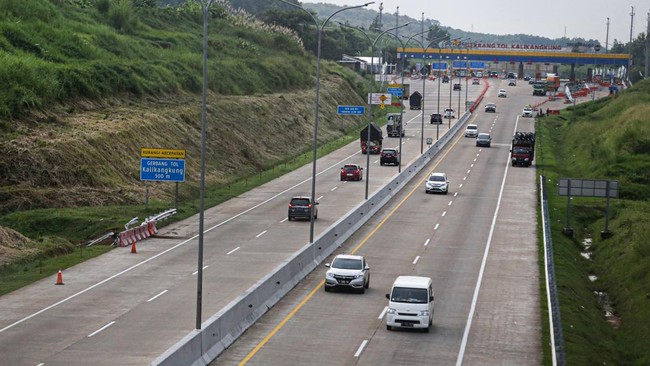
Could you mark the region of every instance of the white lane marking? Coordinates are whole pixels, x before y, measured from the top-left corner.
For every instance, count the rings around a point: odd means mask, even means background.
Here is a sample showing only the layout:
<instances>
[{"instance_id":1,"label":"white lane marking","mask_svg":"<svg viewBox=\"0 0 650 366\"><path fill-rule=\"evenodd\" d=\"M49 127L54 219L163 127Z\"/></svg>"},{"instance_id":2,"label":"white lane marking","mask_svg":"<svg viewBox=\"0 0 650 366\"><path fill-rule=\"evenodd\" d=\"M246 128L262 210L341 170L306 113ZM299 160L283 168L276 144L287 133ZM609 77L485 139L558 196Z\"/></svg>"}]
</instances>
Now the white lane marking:
<instances>
[{"instance_id":1,"label":"white lane marking","mask_svg":"<svg viewBox=\"0 0 650 366\"><path fill-rule=\"evenodd\" d=\"M229 255L240 249L240 247L237 247L228 252L227 253L226 255Z\"/></svg>"},{"instance_id":2,"label":"white lane marking","mask_svg":"<svg viewBox=\"0 0 650 366\"><path fill-rule=\"evenodd\" d=\"M86 337L91 337L102 331L115 323L115 321L111 321L111 322L107 324L101 328L90 334Z\"/></svg>"},{"instance_id":3,"label":"white lane marking","mask_svg":"<svg viewBox=\"0 0 650 366\"><path fill-rule=\"evenodd\" d=\"M463 177L463 180L466 180L467 178L467 176Z\"/></svg>"},{"instance_id":4,"label":"white lane marking","mask_svg":"<svg viewBox=\"0 0 650 366\"><path fill-rule=\"evenodd\" d=\"M472 169L474 166L473 162L470 166Z\"/></svg>"},{"instance_id":5,"label":"white lane marking","mask_svg":"<svg viewBox=\"0 0 650 366\"><path fill-rule=\"evenodd\" d=\"M376 160L372 163L375 164L379 162L379 160Z\"/></svg>"},{"instance_id":6,"label":"white lane marking","mask_svg":"<svg viewBox=\"0 0 650 366\"><path fill-rule=\"evenodd\" d=\"M336 186L332 188L331 191L335 191L338 187Z\"/></svg>"},{"instance_id":7,"label":"white lane marking","mask_svg":"<svg viewBox=\"0 0 650 366\"><path fill-rule=\"evenodd\" d=\"M204 270L209 267L209 265L205 265L202 269ZM193 271L192 275L196 275L198 274L198 270L194 272Z\"/></svg>"},{"instance_id":8,"label":"white lane marking","mask_svg":"<svg viewBox=\"0 0 650 366\"><path fill-rule=\"evenodd\" d=\"M359 357L361 354L363 350L368 342L368 340L363 340L363 341L354 355L354 357Z\"/></svg>"},{"instance_id":9,"label":"white lane marking","mask_svg":"<svg viewBox=\"0 0 650 366\"><path fill-rule=\"evenodd\" d=\"M288 217L285 217L284 219L279 222L282 223L288 220Z\"/></svg>"},{"instance_id":10,"label":"white lane marking","mask_svg":"<svg viewBox=\"0 0 650 366\"><path fill-rule=\"evenodd\" d=\"M256 234L256 238L258 238L263 235L268 231L266 230L264 230L264 231L260 233L257 235Z\"/></svg>"},{"instance_id":11,"label":"white lane marking","mask_svg":"<svg viewBox=\"0 0 650 366\"><path fill-rule=\"evenodd\" d=\"M470 310L467 319L467 321L462 340L461 345L457 359L456 366L461 366L463 359L465 350L475 311L478 298L489 251L491 244L502 199L509 166L510 156L505 165L505 169L499 194L496 207L494 212L490 229L481 265L474 292ZM517 116L514 133L517 129L519 116Z\"/></svg>"},{"instance_id":12,"label":"white lane marking","mask_svg":"<svg viewBox=\"0 0 650 366\"><path fill-rule=\"evenodd\" d=\"M167 292L169 291L167 290L163 290L163 291L149 299L149 300L146 301L149 302L150 302L154 300L160 296L166 293Z\"/></svg>"},{"instance_id":13,"label":"white lane marking","mask_svg":"<svg viewBox=\"0 0 650 366\"><path fill-rule=\"evenodd\" d=\"M458 192L455 192L454 195L455 198L458 194Z\"/></svg>"},{"instance_id":14,"label":"white lane marking","mask_svg":"<svg viewBox=\"0 0 650 366\"><path fill-rule=\"evenodd\" d=\"M89 291L132 270L152 261L165 254L198 238L197 234L155 255L121 271L99 282L84 289L61 300L15 322L0 329L0 333L28 320ZM277 198L303 184L311 180L311 176L298 183L249 208L205 230L204 233L211 231L247 213L252 211L265 204ZM334 168L338 168L340 164L347 161L354 156L362 153L358 151L333 164L315 175L319 176Z\"/></svg>"},{"instance_id":15,"label":"white lane marking","mask_svg":"<svg viewBox=\"0 0 650 366\"><path fill-rule=\"evenodd\" d=\"M412 263L413 264L415 265L418 261L420 258L420 256L416 256L416 257Z\"/></svg>"},{"instance_id":16,"label":"white lane marking","mask_svg":"<svg viewBox=\"0 0 650 366\"><path fill-rule=\"evenodd\" d=\"M318 201L319 201L325 196L321 196L316 199Z\"/></svg>"},{"instance_id":17,"label":"white lane marking","mask_svg":"<svg viewBox=\"0 0 650 366\"><path fill-rule=\"evenodd\" d=\"M424 246L428 246L429 242L430 244L430 239L427 239L424 244ZM436 226L437 228L437 225Z\"/></svg>"},{"instance_id":18,"label":"white lane marking","mask_svg":"<svg viewBox=\"0 0 650 366\"><path fill-rule=\"evenodd\" d=\"M445 214L448 212L444 211L441 216L443 217L447 215Z\"/></svg>"},{"instance_id":19,"label":"white lane marking","mask_svg":"<svg viewBox=\"0 0 650 366\"><path fill-rule=\"evenodd\" d=\"M40 363L36 366L41 366L46 365L44 363Z\"/></svg>"},{"instance_id":20,"label":"white lane marking","mask_svg":"<svg viewBox=\"0 0 650 366\"><path fill-rule=\"evenodd\" d=\"M478 153L476 154L477 158L480 154Z\"/></svg>"},{"instance_id":21,"label":"white lane marking","mask_svg":"<svg viewBox=\"0 0 650 366\"><path fill-rule=\"evenodd\" d=\"M379 319L381 320L384 316L386 313L388 309L388 307L384 307L384 308L380 314L378 318Z\"/></svg>"},{"instance_id":22,"label":"white lane marking","mask_svg":"<svg viewBox=\"0 0 650 366\"><path fill-rule=\"evenodd\" d=\"M463 184L461 184L460 183L459 188L462 188Z\"/></svg>"},{"instance_id":23,"label":"white lane marking","mask_svg":"<svg viewBox=\"0 0 650 366\"><path fill-rule=\"evenodd\" d=\"M448 206L451 206L453 201L449 201Z\"/></svg>"},{"instance_id":24,"label":"white lane marking","mask_svg":"<svg viewBox=\"0 0 650 366\"><path fill-rule=\"evenodd\" d=\"M472 161L476 162L477 160L477 158L476 158Z\"/></svg>"},{"instance_id":25,"label":"white lane marking","mask_svg":"<svg viewBox=\"0 0 650 366\"><path fill-rule=\"evenodd\" d=\"M437 230L439 228L439 224L436 224L434 228L434 230Z\"/></svg>"},{"instance_id":26,"label":"white lane marking","mask_svg":"<svg viewBox=\"0 0 650 366\"><path fill-rule=\"evenodd\" d=\"M467 174L469 174L471 171L472 170L467 170Z\"/></svg>"}]
</instances>

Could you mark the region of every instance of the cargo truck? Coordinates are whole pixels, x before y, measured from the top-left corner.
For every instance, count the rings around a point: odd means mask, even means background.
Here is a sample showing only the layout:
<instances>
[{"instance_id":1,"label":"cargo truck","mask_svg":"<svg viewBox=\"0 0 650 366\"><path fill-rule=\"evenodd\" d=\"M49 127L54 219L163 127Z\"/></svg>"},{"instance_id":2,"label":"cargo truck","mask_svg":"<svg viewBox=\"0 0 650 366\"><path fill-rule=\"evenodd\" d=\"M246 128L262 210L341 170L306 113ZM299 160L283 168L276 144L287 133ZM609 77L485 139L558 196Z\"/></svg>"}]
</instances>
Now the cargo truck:
<instances>
[{"instance_id":1,"label":"cargo truck","mask_svg":"<svg viewBox=\"0 0 650 366\"><path fill-rule=\"evenodd\" d=\"M381 128L374 123L370 123L369 125L360 132L360 143L362 155L368 153L372 154L379 154L382 149L383 134Z\"/></svg>"},{"instance_id":2,"label":"cargo truck","mask_svg":"<svg viewBox=\"0 0 650 366\"><path fill-rule=\"evenodd\" d=\"M537 82L533 84L533 96L546 96L547 90L547 86L542 83L537 83Z\"/></svg>"},{"instance_id":3,"label":"cargo truck","mask_svg":"<svg viewBox=\"0 0 650 366\"><path fill-rule=\"evenodd\" d=\"M548 73L546 79L547 89L548 91L557 92L560 86L560 79L559 75L555 74Z\"/></svg>"},{"instance_id":4,"label":"cargo truck","mask_svg":"<svg viewBox=\"0 0 650 366\"><path fill-rule=\"evenodd\" d=\"M417 91L416 91L410 96L409 101L409 105L411 110L420 110L422 105L422 95Z\"/></svg>"},{"instance_id":5,"label":"cargo truck","mask_svg":"<svg viewBox=\"0 0 650 366\"><path fill-rule=\"evenodd\" d=\"M534 159L535 132L516 132L513 136L511 148L511 158L512 166L522 166L529 167Z\"/></svg>"},{"instance_id":6,"label":"cargo truck","mask_svg":"<svg viewBox=\"0 0 650 366\"><path fill-rule=\"evenodd\" d=\"M388 136L391 137L399 137L400 135L404 138L405 134L402 121L402 115L399 113L388 113L386 117L387 121L386 127Z\"/></svg>"}]
</instances>

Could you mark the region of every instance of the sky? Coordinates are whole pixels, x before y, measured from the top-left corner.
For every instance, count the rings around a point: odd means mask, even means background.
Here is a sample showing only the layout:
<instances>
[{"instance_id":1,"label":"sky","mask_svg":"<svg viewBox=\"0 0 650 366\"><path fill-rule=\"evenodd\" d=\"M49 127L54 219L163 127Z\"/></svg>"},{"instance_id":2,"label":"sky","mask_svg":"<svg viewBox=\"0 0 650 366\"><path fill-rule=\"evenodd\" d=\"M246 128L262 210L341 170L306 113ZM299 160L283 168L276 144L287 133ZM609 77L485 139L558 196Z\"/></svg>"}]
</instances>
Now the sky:
<instances>
[{"instance_id":1,"label":"sky","mask_svg":"<svg viewBox=\"0 0 650 366\"><path fill-rule=\"evenodd\" d=\"M527 34L547 37L553 39L565 36L570 38L598 39L604 48L607 34L607 20L609 16L609 47L615 39L625 44L630 38L631 7L634 6L633 40L646 31L650 4L649 0L546 0L542 1L496 0L485 1L481 0L466 0L461 2L434 0L376 0L367 8L379 12L380 3L383 3L383 14L395 14L399 5L399 15L407 15L418 20L422 19L422 12L425 19L438 20L441 25L466 31L503 35L510 34ZM301 0L305 3L327 3L341 6L346 5L351 6L363 4L372 0Z\"/></svg>"}]
</instances>

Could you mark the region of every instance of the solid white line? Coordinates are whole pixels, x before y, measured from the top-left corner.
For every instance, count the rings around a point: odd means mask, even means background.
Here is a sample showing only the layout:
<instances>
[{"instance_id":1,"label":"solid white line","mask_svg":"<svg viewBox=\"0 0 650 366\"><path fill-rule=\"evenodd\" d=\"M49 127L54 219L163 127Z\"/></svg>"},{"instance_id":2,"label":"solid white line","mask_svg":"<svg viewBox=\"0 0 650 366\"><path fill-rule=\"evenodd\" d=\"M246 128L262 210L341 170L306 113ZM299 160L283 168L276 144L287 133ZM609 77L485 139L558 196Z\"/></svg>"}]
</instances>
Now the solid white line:
<instances>
[{"instance_id":1,"label":"solid white line","mask_svg":"<svg viewBox=\"0 0 650 366\"><path fill-rule=\"evenodd\" d=\"M442 217L444 217L445 216L447 212L445 211L442 213Z\"/></svg>"},{"instance_id":2,"label":"solid white line","mask_svg":"<svg viewBox=\"0 0 650 366\"><path fill-rule=\"evenodd\" d=\"M256 238L258 238L267 232L267 230L264 230L264 231L260 233L257 235L256 234Z\"/></svg>"},{"instance_id":3,"label":"solid white line","mask_svg":"<svg viewBox=\"0 0 650 366\"><path fill-rule=\"evenodd\" d=\"M285 217L284 219L279 222L282 223L288 220L288 217Z\"/></svg>"},{"instance_id":4,"label":"solid white line","mask_svg":"<svg viewBox=\"0 0 650 366\"><path fill-rule=\"evenodd\" d=\"M316 199L318 201L319 201L325 196L321 196Z\"/></svg>"},{"instance_id":5,"label":"solid white line","mask_svg":"<svg viewBox=\"0 0 650 366\"><path fill-rule=\"evenodd\" d=\"M150 302L154 300L165 293L169 291L167 290L165 290L161 292L148 300L146 301L149 302Z\"/></svg>"},{"instance_id":6,"label":"solid white line","mask_svg":"<svg viewBox=\"0 0 650 366\"><path fill-rule=\"evenodd\" d=\"M449 201L448 206L451 206L453 201Z\"/></svg>"},{"instance_id":7,"label":"solid white line","mask_svg":"<svg viewBox=\"0 0 650 366\"><path fill-rule=\"evenodd\" d=\"M430 244L430 239L427 239L424 244L424 246L428 246L429 242ZM437 228L437 225L436 226Z\"/></svg>"},{"instance_id":8,"label":"solid white line","mask_svg":"<svg viewBox=\"0 0 650 366\"><path fill-rule=\"evenodd\" d=\"M209 267L209 265L205 265L202 269L204 270ZM198 270L194 272L193 271L192 275L196 275L198 274Z\"/></svg>"},{"instance_id":9,"label":"solid white line","mask_svg":"<svg viewBox=\"0 0 650 366\"><path fill-rule=\"evenodd\" d=\"M368 340L363 340L363 341L356 352L354 356L355 357L359 357L361 354L363 350L368 342Z\"/></svg>"},{"instance_id":10,"label":"solid white line","mask_svg":"<svg viewBox=\"0 0 650 366\"><path fill-rule=\"evenodd\" d=\"M440 224L436 224L434 228L434 230L437 230L438 229Z\"/></svg>"},{"instance_id":11,"label":"solid white line","mask_svg":"<svg viewBox=\"0 0 650 366\"><path fill-rule=\"evenodd\" d=\"M510 156L505 165L505 169L499 194L496 207L494 212L489 234L484 253L476 284L470 309L467 319L467 321L462 340L456 364L456 366L462 365L465 350L474 315L480 289L488 255L491 244L502 199L509 166ZM517 117L515 125L515 132L517 128L519 117Z\"/></svg>"},{"instance_id":12,"label":"solid white line","mask_svg":"<svg viewBox=\"0 0 650 366\"><path fill-rule=\"evenodd\" d=\"M335 191L338 187L337 188L336 186L332 188L331 191Z\"/></svg>"},{"instance_id":13,"label":"solid white line","mask_svg":"<svg viewBox=\"0 0 650 366\"><path fill-rule=\"evenodd\" d=\"M228 252L227 253L226 255L229 255L240 249L240 247L237 247Z\"/></svg>"},{"instance_id":14,"label":"solid white line","mask_svg":"<svg viewBox=\"0 0 650 366\"><path fill-rule=\"evenodd\" d=\"M379 319L381 320L384 316L386 313L388 309L388 307L384 307L384 308L380 314L378 318Z\"/></svg>"},{"instance_id":15,"label":"solid white line","mask_svg":"<svg viewBox=\"0 0 650 366\"><path fill-rule=\"evenodd\" d=\"M420 258L420 256L416 256L416 257L412 263L413 264L415 265L418 261Z\"/></svg>"},{"instance_id":16,"label":"solid white line","mask_svg":"<svg viewBox=\"0 0 650 366\"><path fill-rule=\"evenodd\" d=\"M111 322L101 328L90 334L86 337L91 337L102 331L115 323L115 321L111 321Z\"/></svg>"}]
</instances>

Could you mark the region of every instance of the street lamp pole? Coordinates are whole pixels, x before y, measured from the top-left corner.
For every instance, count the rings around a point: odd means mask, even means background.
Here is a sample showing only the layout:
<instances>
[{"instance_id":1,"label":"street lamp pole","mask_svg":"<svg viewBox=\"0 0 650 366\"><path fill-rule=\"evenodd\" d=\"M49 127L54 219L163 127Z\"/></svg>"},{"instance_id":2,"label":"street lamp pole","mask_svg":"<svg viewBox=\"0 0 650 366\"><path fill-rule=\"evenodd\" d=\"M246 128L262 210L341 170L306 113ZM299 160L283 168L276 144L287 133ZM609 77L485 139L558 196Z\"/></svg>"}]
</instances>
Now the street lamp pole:
<instances>
[{"instance_id":1,"label":"street lamp pole","mask_svg":"<svg viewBox=\"0 0 650 366\"><path fill-rule=\"evenodd\" d=\"M382 32L376 37L374 41L371 41L367 33L360 28L342 23L338 22L340 26L351 28L361 32L367 39L371 46L371 72L370 93L373 93L374 88L375 76L373 72L374 64L375 45L382 36L386 33L409 25L410 23L388 29ZM370 129L372 118L372 105L371 100L369 100L368 125L368 130L366 146L366 171L365 194L365 199L368 200L369 190L370 161L370 153L369 144L371 136Z\"/></svg>"},{"instance_id":2,"label":"street lamp pole","mask_svg":"<svg viewBox=\"0 0 650 366\"><path fill-rule=\"evenodd\" d=\"M202 71L203 75L202 88L202 118L201 137L200 190L199 224L198 245L198 261L197 284L196 317L195 329L201 329L202 311L202 295L203 263L204 220L205 177L206 145L206 128L207 110L206 106L207 102L207 71L208 21L209 9L214 0L201 0L201 4L203 12L203 64Z\"/></svg>"},{"instance_id":3,"label":"street lamp pole","mask_svg":"<svg viewBox=\"0 0 650 366\"><path fill-rule=\"evenodd\" d=\"M316 168L318 141L319 107L320 99L320 72L321 50L322 34L325 26L333 16L343 11L367 6L375 2L369 2L361 5L346 7L340 9L333 13L323 22L319 23L312 13L306 10L300 6L283 0L277 0L279 1L296 8L308 14L314 22L318 31L317 58L316 91L314 119L313 150L312 176L311 195L312 208L310 214L310 235L309 242L313 244L314 232L314 206L316 203Z\"/></svg>"}]
</instances>

